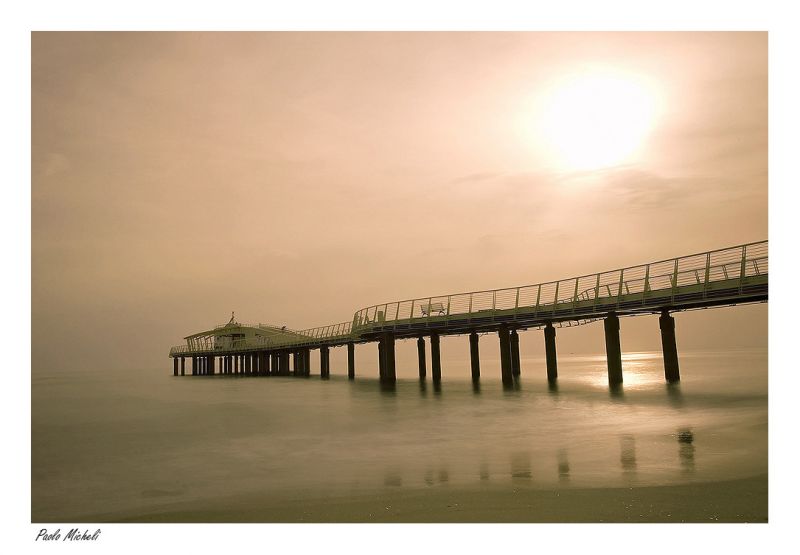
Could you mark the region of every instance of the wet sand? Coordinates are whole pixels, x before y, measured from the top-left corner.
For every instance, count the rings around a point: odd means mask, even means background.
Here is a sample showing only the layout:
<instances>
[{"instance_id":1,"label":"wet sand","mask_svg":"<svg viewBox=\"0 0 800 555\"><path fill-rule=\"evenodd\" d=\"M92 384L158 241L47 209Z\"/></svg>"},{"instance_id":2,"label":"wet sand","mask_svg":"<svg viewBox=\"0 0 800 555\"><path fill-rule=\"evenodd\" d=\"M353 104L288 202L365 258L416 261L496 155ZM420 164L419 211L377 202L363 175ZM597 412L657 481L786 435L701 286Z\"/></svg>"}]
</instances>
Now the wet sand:
<instances>
[{"instance_id":1,"label":"wet sand","mask_svg":"<svg viewBox=\"0 0 800 555\"><path fill-rule=\"evenodd\" d=\"M469 488L440 485L422 489L388 488L374 494L343 497L280 499L255 494L173 505L125 516L100 515L74 520L88 522L186 523L191 522L224 523L289 523L302 522L335 523L432 523L465 522L520 523L665 522L768 522L767 475L738 480L651 487L573 489L568 487L548 490L521 485L491 485Z\"/></svg>"}]
</instances>

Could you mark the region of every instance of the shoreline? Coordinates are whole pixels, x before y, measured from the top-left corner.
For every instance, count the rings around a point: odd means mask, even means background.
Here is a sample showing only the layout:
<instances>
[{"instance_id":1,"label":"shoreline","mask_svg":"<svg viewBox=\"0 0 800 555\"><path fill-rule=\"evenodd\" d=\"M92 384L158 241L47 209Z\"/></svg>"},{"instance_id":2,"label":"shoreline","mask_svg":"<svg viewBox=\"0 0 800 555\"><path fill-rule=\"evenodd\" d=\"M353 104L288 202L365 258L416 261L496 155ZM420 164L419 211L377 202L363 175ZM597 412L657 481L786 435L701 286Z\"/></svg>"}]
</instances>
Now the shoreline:
<instances>
[{"instance_id":1,"label":"shoreline","mask_svg":"<svg viewBox=\"0 0 800 555\"><path fill-rule=\"evenodd\" d=\"M490 485L475 487L398 488L382 490L373 494L297 499L271 498L262 494L240 495L209 500L215 507L201 508L202 502L182 502L124 515L98 515L53 521L128 523L477 523L519 523L730 522L768 522L768 476L765 474L736 480L675 485L619 488L537 489L531 487Z\"/></svg>"}]
</instances>

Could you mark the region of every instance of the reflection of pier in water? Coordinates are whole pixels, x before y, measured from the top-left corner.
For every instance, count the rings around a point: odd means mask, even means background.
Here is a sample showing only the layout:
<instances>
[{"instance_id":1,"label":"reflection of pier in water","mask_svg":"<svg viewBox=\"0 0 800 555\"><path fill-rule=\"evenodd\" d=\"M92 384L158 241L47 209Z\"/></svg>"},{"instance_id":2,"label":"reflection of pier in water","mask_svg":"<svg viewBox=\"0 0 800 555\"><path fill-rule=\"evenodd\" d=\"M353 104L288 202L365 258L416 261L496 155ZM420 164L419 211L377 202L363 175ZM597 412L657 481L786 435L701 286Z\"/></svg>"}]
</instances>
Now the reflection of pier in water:
<instances>
[{"instance_id":1,"label":"reflection of pier in water","mask_svg":"<svg viewBox=\"0 0 800 555\"><path fill-rule=\"evenodd\" d=\"M620 439L620 463L624 476L631 477L635 476L637 468L636 455L636 449L635 438L631 435L623 435Z\"/></svg>"},{"instance_id":2,"label":"reflection of pier in water","mask_svg":"<svg viewBox=\"0 0 800 555\"><path fill-rule=\"evenodd\" d=\"M509 455L507 471L492 473L489 461L483 458L478 466L477 478L481 482L488 482L493 479L508 480L517 483L533 482L533 454L529 451L516 451ZM620 452L619 459L619 466L625 479L630 480L636 478L639 467L637 459L636 438L630 434L619 435ZM691 474L695 472L695 459L694 432L689 428L679 428L674 435L678 444L678 458L682 473ZM569 454L567 448L559 448L555 454L554 468L557 476L557 482L562 485L568 485L574 476L569 459ZM428 486L447 484L452 478L452 472L445 463L427 467L423 477L424 483ZM399 468L391 468L384 473L383 484L387 487L401 487L404 482Z\"/></svg>"},{"instance_id":3,"label":"reflection of pier in water","mask_svg":"<svg viewBox=\"0 0 800 555\"><path fill-rule=\"evenodd\" d=\"M684 473L693 473L695 469L695 462L694 457L695 453L694 440L694 435L691 429L687 428L678 430L677 434L677 438L679 445L679 456Z\"/></svg>"},{"instance_id":4,"label":"reflection of pier in water","mask_svg":"<svg viewBox=\"0 0 800 555\"><path fill-rule=\"evenodd\" d=\"M514 288L435 296L385 303L357 311L350 322L299 331L265 324L243 325L234 321L186 337L186 344L171 348L174 376L185 375L186 358L191 359L191 375L226 375L249 376L310 376L310 350L319 349L320 375L324 380L330 377L330 348L347 347L347 378L355 379L355 344L378 343L378 373L381 383L396 382L395 341L412 339L417 341L420 380L427 380L426 336L429 340L431 377L437 394L441 377L440 337L456 335L469 335L472 380L476 383L480 380L479 336L496 332L500 343L501 374L504 387L518 388L520 374L520 332L530 329L544 329L547 383L557 383L556 329L603 321L609 386L613 395L620 395L623 380L619 317L658 313L666 382L675 384L680 378L673 312L768 301L768 241L758 242L569 279Z\"/></svg>"}]
</instances>

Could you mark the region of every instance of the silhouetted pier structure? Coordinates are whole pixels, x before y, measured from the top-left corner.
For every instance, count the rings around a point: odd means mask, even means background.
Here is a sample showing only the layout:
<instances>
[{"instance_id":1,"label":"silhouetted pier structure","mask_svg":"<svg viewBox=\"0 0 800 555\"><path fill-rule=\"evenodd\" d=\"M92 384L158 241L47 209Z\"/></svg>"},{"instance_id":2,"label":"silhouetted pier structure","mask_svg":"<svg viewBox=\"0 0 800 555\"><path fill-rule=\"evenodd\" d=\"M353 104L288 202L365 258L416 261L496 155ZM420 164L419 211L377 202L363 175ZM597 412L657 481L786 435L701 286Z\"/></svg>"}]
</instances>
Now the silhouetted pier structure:
<instances>
[{"instance_id":1,"label":"silhouetted pier structure","mask_svg":"<svg viewBox=\"0 0 800 555\"><path fill-rule=\"evenodd\" d=\"M186 358L191 360L191 375L234 374L252 376L310 376L310 350L320 350L320 374L323 379L330 376L329 349L334 347L347 346L349 379L355 379L355 343L378 343L380 381L395 382L395 341L406 339L417 339L420 379L427 379L425 337L431 341L431 377L435 385L441 381L440 336L469 334L472 380L480 379L479 334L497 333L500 345L502 382L510 386L520 374L519 332L531 329L544 329L547 380L552 384L557 381L556 329L602 320L604 324L609 384L613 387L623 382L619 318L644 314L659 314L666 381L675 383L680 377L673 312L768 301L768 241L763 241L574 278L521 287L435 296L380 304L356 311L352 321L299 331L265 324L243 325L232 319L227 324L186 337L186 344L171 348L174 375L185 375Z\"/></svg>"}]
</instances>

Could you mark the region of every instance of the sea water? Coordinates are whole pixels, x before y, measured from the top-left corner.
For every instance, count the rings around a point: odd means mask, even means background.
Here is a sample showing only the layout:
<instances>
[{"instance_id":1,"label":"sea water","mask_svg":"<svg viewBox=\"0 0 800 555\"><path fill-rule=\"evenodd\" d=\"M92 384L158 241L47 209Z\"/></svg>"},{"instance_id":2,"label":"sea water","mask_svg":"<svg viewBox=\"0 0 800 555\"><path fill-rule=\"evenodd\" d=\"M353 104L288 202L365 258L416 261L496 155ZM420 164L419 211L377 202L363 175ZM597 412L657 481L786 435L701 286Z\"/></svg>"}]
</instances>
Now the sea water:
<instances>
[{"instance_id":1,"label":"sea water","mask_svg":"<svg viewBox=\"0 0 800 555\"><path fill-rule=\"evenodd\" d=\"M348 381L345 368L333 365L331 378L208 376L173 377L170 365L133 372L92 369L76 372L36 372L32 379L32 521L113 520L151 512L181 502L205 508L242 494L315 502L337 496L350 496L396 488L475 487L485 484L549 489L629 487L718 481L764 475L767 471L767 350L680 353L681 384L666 385L660 352L627 353L623 358L624 384L620 390L609 389L604 356L559 356L558 387L548 386L542 358L522 358L522 375L513 390L501 387L498 361L484 360L479 387L469 379L468 361L456 372L445 365L442 384L402 376L391 389L379 384L376 369L357 364L357 379ZM397 375L413 376L417 369L408 364Z\"/></svg>"}]
</instances>

